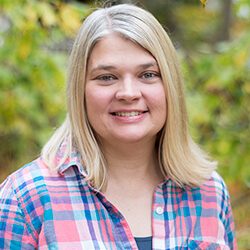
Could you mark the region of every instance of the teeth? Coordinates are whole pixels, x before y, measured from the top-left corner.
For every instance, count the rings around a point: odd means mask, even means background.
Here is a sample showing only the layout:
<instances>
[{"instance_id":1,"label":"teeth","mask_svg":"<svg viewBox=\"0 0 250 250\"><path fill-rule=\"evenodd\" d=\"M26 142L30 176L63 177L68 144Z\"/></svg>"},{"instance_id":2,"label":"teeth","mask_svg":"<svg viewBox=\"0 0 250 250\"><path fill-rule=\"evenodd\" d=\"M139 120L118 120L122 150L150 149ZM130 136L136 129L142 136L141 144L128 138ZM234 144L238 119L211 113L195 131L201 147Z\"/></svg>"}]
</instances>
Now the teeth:
<instances>
[{"instance_id":1,"label":"teeth","mask_svg":"<svg viewBox=\"0 0 250 250\"><path fill-rule=\"evenodd\" d=\"M115 112L115 115L118 116L126 117L135 116L142 114L142 112L134 111L130 112Z\"/></svg>"}]
</instances>

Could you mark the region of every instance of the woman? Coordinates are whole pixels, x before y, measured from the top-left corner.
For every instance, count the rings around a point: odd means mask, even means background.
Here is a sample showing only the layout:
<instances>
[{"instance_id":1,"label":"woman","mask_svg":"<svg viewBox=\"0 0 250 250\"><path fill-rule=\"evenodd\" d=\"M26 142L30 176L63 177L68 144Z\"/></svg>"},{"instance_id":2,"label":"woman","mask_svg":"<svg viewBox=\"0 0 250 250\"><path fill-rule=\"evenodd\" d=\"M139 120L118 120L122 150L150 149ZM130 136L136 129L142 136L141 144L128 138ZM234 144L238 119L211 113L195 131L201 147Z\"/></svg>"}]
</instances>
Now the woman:
<instances>
[{"instance_id":1,"label":"woman","mask_svg":"<svg viewBox=\"0 0 250 250\"><path fill-rule=\"evenodd\" d=\"M65 121L44 147L41 157L11 175L1 186L1 206L0 249L7 249L175 249L236 249L232 216L228 192L222 179L215 171L216 163L209 160L205 153L191 140L187 127L187 118L182 87L182 81L174 47L161 25L150 13L136 6L123 4L94 11L84 22L77 36L71 53L68 83L68 115Z\"/></svg>"}]
</instances>

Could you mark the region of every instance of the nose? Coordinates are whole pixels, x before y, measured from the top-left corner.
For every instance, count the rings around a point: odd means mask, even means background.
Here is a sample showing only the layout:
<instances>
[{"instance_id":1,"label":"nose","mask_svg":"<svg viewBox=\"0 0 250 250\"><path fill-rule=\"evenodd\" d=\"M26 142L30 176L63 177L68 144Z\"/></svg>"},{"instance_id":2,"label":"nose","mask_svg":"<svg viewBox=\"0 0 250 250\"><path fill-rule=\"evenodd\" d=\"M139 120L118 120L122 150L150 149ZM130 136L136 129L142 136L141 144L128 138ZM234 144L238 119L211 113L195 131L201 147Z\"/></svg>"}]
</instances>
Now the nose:
<instances>
[{"instance_id":1,"label":"nose","mask_svg":"<svg viewBox=\"0 0 250 250\"><path fill-rule=\"evenodd\" d=\"M118 100L122 100L130 102L133 101L138 100L141 96L141 91L136 80L137 79L135 79L131 77L126 77L126 78L122 80L118 86L119 86L116 93L116 97Z\"/></svg>"}]
</instances>

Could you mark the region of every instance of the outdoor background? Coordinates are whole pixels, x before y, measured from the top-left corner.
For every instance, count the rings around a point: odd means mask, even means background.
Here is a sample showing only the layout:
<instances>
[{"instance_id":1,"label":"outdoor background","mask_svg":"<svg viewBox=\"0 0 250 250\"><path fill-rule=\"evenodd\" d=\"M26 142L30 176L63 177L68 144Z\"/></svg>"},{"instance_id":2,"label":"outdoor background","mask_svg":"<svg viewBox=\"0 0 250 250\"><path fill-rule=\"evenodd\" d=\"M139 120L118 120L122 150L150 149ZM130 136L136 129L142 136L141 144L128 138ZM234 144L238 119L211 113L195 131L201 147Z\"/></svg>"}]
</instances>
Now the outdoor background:
<instances>
[{"instance_id":1,"label":"outdoor background","mask_svg":"<svg viewBox=\"0 0 250 250\"><path fill-rule=\"evenodd\" d=\"M231 193L231 200L235 219L239 249L250 249L250 130L249 126L250 118L250 0L208 0L204 9L200 0L142 0L137 2L152 12L164 26L175 44L182 64L190 121L190 130L196 141L200 143L219 163L219 172L225 180ZM99 1L5 0L0 0L0 182L4 180L8 174L37 157L43 145L53 132L63 120L65 115L65 79L67 68L67 60L73 39L83 19ZM115 1L119 2L132 2L130 1Z\"/></svg>"}]
</instances>

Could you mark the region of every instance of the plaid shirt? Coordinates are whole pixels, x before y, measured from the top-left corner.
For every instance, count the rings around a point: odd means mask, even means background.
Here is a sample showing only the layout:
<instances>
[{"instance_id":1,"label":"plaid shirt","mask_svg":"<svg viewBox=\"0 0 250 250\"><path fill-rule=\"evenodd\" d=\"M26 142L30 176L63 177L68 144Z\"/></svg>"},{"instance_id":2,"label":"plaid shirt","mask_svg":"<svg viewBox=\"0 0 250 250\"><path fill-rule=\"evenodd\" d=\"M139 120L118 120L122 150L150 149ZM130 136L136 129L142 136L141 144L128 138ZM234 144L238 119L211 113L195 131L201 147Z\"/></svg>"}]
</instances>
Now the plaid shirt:
<instances>
[{"instance_id":1,"label":"plaid shirt","mask_svg":"<svg viewBox=\"0 0 250 250\"><path fill-rule=\"evenodd\" d=\"M58 171L50 171L41 158L25 166L9 176L1 186L0 193L0 249L9 249L13 250L24 249L63 249L67 250L92 249L108 249L113 250L138 249L128 224L123 216L104 196L89 185L84 178L85 173L76 154L61 165ZM222 179L215 171L210 180L200 187L194 188L189 187L179 188L170 178L156 187L153 198L152 213L152 242L154 250L177 249L237 249L234 233L234 228L228 192Z\"/></svg>"}]
</instances>

